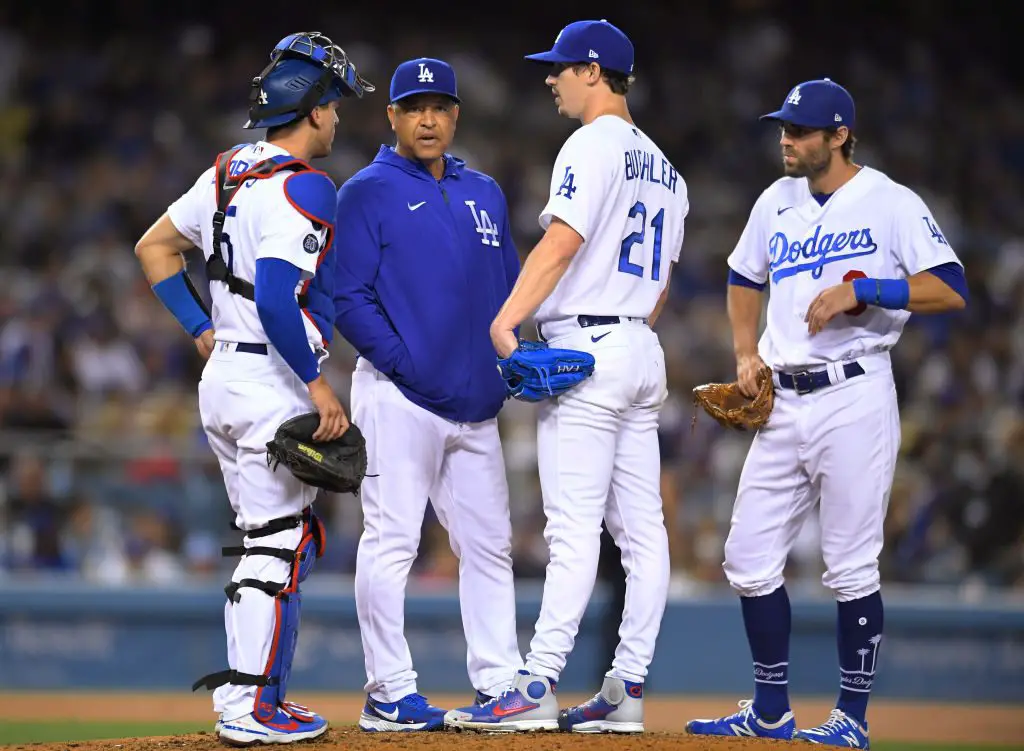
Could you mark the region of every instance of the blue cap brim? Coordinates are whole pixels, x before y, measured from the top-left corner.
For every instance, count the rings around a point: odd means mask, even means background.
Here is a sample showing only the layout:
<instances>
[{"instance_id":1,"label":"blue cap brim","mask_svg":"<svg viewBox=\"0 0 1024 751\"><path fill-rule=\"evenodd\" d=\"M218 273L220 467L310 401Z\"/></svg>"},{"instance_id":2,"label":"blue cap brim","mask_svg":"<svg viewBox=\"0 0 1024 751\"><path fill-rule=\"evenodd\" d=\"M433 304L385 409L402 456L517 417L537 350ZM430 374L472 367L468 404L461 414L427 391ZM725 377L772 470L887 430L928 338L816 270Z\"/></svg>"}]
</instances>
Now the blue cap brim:
<instances>
[{"instance_id":1,"label":"blue cap brim","mask_svg":"<svg viewBox=\"0 0 1024 751\"><path fill-rule=\"evenodd\" d=\"M787 123L801 127L820 129L827 129L839 126L832 122L823 123L807 118L802 118L791 113L785 113L782 109L759 117L759 121L775 121Z\"/></svg>"},{"instance_id":2,"label":"blue cap brim","mask_svg":"<svg viewBox=\"0 0 1024 751\"><path fill-rule=\"evenodd\" d=\"M435 94L448 97L458 104L462 103L458 96L454 96L448 92L439 90L435 88L421 88L405 92L403 92L399 98L392 100L392 103L400 101L412 96L422 94Z\"/></svg>"},{"instance_id":3,"label":"blue cap brim","mask_svg":"<svg viewBox=\"0 0 1024 751\"><path fill-rule=\"evenodd\" d=\"M567 63L580 62L575 59L552 50L524 56L524 59L536 62L545 63Z\"/></svg>"}]
</instances>

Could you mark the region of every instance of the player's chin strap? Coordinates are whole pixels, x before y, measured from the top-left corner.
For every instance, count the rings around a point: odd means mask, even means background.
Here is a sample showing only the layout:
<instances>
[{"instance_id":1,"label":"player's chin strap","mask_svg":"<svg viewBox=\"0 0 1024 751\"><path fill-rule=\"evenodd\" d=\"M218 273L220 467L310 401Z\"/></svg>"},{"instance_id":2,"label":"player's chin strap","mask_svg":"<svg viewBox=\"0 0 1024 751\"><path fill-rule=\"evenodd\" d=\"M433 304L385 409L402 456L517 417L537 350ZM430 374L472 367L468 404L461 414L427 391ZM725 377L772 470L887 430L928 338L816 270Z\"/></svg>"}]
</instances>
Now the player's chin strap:
<instances>
[{"instance_id":1,"label":"player's chin strap","mask_svg":"<svg viewBox=\"0 0 1024 751\"><path fill-rule=\"evenodd\" d=\"M227 684L258 686L253 713L261 721L271 721L284 702L300 624L301 596L299 584L307 578L313 567L315 560L323 555L325 544L324 524L308 507L300 516L286 517L272 520L262 528L248 531L246 535L249 539L257 539L302 526L302 536L295 550L261 546L223 547L224 556L241 556L258 555L276 557L292 565L287 582L269 582L248 578L228 584L224 590L232 606L240 601L242 587L255 589L274 600L275 615L274 630L266 666L262 674L250 674L231 669L219 671L202 677L192 685L193 692L202 687L212 690Z\"/></svg>"},{"instance_id":2,"label":"player's chin strap","mask_svg":"<svg viewBox=\"0 0 1024 751\"><path fill-rule=\"evenodd\" d=\"M224 234L224 225L231 202L243 183L251 179L265 179L283 170L299 172L313 169L299 158L278 162L273 159L262 160L252 168L236 176L229 175L230 163L243 147L219 154L217 158L215 179L217 210L213 216L212 254L205 265L209 281L218 281L226 284L230 292L255 302L255 288L253 283L233 275L230 262L225 262L221 251L226 241L230 252L230 238ZM308 295L304 292L298 295L299 308L308 308Z\"/></svg>"}]
</instances>

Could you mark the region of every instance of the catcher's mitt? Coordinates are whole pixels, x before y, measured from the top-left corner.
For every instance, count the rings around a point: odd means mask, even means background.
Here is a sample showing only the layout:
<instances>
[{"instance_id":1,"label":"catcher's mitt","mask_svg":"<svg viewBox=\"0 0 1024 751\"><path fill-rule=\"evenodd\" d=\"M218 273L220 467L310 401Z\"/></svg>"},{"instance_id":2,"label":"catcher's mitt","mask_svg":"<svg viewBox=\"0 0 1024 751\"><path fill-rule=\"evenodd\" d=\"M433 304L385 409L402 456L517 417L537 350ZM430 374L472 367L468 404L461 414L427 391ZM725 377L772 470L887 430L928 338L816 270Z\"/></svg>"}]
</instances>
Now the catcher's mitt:
<instances>
[{"instance_id":1,"label":"catcher's mitt","mask_svg":"<svg viewBox=\"0 0 1024 751\"><path fill-rule=\"evenodd\" d=\"M594 370L595 358L590 353L568 349L551 348L543 342L520 341L517 349L508 358L498 359L498 369L506 384L507 395L523 401L537 402L550 397L557 397L591 376Z\"/></svg>"},{"instance_id":2,"label":"catcher's mitt","mask_svg":"<svg viewBox=\"0 0 1024 751\"><path fill-rule=\"evenodd\" d=\"M340 438L326 442L313 442L312 436L319 426L320 418L318 413L312 412L291 418L280 425L273 440L267 442L267 464L275 470L282 462L296 478L309 485L340 493L354 493L358 491L367 469L367 456L365 440L356 425L352 424Z\"/></svg>"},{"instance_id":3,"label":"catcher's mitt","mask_svg":"<svg viewBox=\"0 0 1024 751\"><path fill-rule=\"evenodd\" d=\"M704 384L693 389L695 405L701 405L707 413L724 426L743 431L756 430L765 425L768 420L774 404L774 387L771 370L766 367L758 371L757 382L759 391L752 400L740 393L738 382Z\"/></svg>"}]
</instances>

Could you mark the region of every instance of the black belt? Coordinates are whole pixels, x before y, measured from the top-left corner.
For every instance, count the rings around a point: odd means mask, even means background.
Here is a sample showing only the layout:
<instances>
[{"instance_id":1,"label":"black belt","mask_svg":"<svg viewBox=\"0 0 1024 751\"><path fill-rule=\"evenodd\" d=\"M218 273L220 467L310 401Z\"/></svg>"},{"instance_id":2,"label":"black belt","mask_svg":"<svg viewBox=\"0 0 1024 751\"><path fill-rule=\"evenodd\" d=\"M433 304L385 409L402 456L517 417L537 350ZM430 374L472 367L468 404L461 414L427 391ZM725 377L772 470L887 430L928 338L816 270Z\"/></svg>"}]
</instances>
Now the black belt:
<instances>
[{"instance_id":1,"label":"black belt","mask_svg":"<svg viewBox=\"0 0 1024 751\"><path fill-rule=\"evenodd\" d=\"M832 385L829 376L828 369L812 372L804 371L792 374L778 372L779 385L783 388L796 390L799 395L807 394L819 389ZM866 372L858 362L844 363L843 370L847 379L862 375Z\"/></svg>"},{"instance_id":2,"label":"black belt","mask_svg":"<svg viewBox=\"0 0 1024 751\"><path fill-rule=\"evenodd\" d=\"M263 343L237 343L235 349L236 352L248 353L262 355L268 355L268 345Z\"/></svg>"},{"instance_id":3,"label":"black belt","mask_svg":"<svg viewBox=\"0 0 1024 751\"><path fill-rule=\"evenodd\" d=\"M608 316L601 316L579 315L577 318L579 325L584 328L594 326L618 324L624 321L637 321L645 323L647 322L646 318L632 317Z\"/></svg>"},{"instance_id":4,"label":"black belt","mask_svg":"<svg viewBox=\"0 0 1024 751\"><path fill-rule=\"evenodd\" d=\"M647 318L631 317L578 315L577 318L578 325L582 328L605 325L612 325L621 323L625 321L634 321L647 323ZM547 337L543 334L542 327L542 323L537 326L538 335L541 340L547 342Z\"/></svg>"}]
</instances>

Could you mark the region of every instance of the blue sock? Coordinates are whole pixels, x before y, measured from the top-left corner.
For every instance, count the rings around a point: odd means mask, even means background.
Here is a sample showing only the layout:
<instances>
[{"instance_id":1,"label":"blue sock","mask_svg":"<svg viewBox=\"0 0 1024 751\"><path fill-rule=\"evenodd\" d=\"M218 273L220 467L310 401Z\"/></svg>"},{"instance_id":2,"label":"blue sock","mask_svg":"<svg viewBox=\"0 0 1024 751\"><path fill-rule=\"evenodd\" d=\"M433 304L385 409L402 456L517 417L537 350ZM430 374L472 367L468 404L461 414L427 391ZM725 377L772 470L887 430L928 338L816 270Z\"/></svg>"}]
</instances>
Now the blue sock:
<instances>
[{"instance_id":1,"label":"blue sock","mask_svg":"<svg viewBox=\"0 0 1024 751\"><path fill-rule=\"evenodd\" d=\"M838 620L837 639L841 678L841 685L837 708L866 726L866 710L874 678L883 630L884 611L880 591L856 600L838 603Z\"/></svg>"},{"instance_id":2,"label":"blue sock","mask_svg":"<svg viewBox=\"0 0 1024 751\"><path fill-rule=\"evenodd\" d=\"M744 622L754 664L755 689L754 708L760 716L768 721L776 721L790 709L788 694L788 675L789 643L791 627L791 609L787 591L783 585L768 595L757 597L740 597Z\"/></svg>"}]
</instances>

